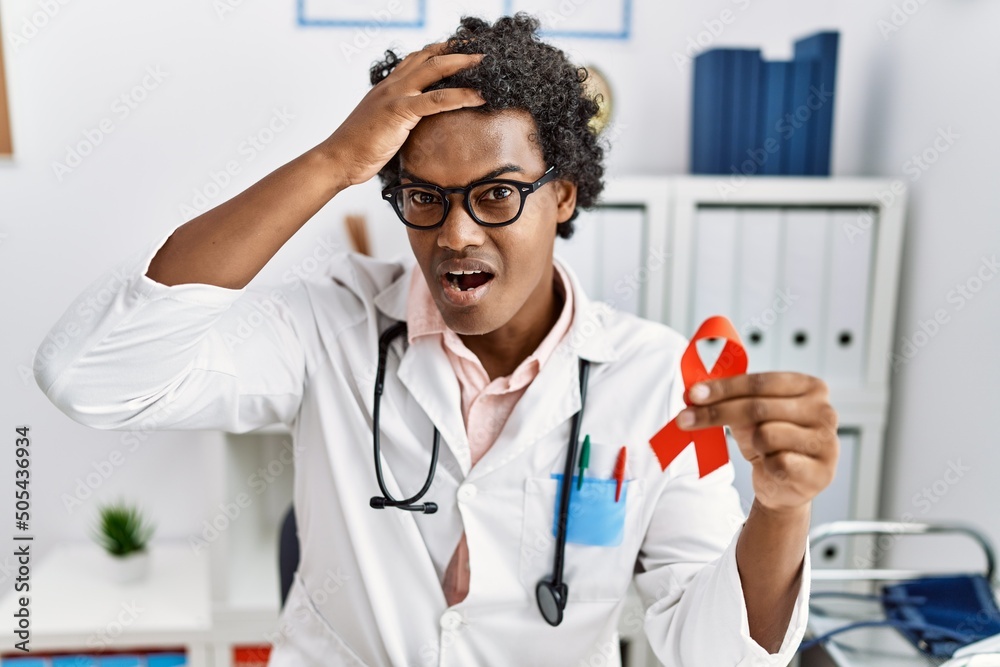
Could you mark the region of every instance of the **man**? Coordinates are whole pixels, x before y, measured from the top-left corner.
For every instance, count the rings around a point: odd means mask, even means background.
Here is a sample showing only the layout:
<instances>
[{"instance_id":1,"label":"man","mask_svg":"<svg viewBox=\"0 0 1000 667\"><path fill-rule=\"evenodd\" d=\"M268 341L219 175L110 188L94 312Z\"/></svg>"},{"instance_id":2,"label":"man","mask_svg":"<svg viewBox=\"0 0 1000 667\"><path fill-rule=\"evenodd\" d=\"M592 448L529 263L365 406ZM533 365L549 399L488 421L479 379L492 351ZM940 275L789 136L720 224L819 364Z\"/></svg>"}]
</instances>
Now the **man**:
<instances>
[{"instance_id":1,"label":"man","mask_svg":"<svg viewBox=\"0 0 1000 667\"><path fill-rule=\"evenodd\" d=\"M744 524L729 464L700 479L691 447L662 471L647 440L683 408L679 360L688 341L668 327L590 303L571 270L553 257L555 236L571 237L577 208L593 206L601 189L603 152L587 124L597 109L562 52L538 40L536 19L520 14L493 23L464 17L455 36L399 59L391 52L371 69L373 87L333 135L244 192L178 228L145 251L117 296L57 358L35 367L38 383L54 403L79 422L118 430L153 416L160 428L212 428L243 432L278 421L289 424L295 437L295 502L302 556L272 656L272 665L543 665L618 664L615 632L632 575L648 609L644 617L623 620L643 626L658 657L667 665L785 665L804 632L809 567L807 541L810 500L831 481L837 457L836 418L822 380L793 372L745 375L692 388L689 429L727 424L752 466L756 499ZM246 285L294 233L337 193L378 174L387 187L384 196L406 229L416 262L414 269L349 253L335 257L323 275L303 279L274 297ZM566 606L561 624L544 620L535 599L536 584L552 576L559 480L583 392L580 429L593 440L574 511L578 517L565 549ZM403 499L422 487L432 466L432 433L441 433L440 462L426 498L438 507L434 514L368 506L377 489L372 473L373 399L381 334L398 322L407 322L406 336L388 344L380 419L381 467L390 495ZM628 461L621 501L599 503L622 446ZM271 316L237 344L227 343L242 318L265 310ZM582 359L589 364L589 383L581 388Z\"/></svg>"}]
</instances>

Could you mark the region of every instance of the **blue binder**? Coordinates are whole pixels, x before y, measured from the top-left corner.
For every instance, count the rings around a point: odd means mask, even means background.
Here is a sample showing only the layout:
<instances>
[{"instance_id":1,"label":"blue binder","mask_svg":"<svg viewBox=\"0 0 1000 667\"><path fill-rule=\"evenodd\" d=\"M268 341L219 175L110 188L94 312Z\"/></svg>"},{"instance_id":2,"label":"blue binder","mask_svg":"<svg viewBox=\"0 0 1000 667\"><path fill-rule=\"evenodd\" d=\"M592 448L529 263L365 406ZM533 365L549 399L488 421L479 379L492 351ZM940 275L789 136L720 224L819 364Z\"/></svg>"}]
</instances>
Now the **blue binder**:
<instances>
[{"instance_id":1,"label":"blue binder","mask_svg":"<svg viewBox=\"0 0 1000 667\"><path fill-rule=\"evenodd\" d=\"M791 79L791 61L765 61L762 68L759 123L759 143L764 152L764 162L759 173L767 175L779 175L787 173L788 157L790 149L789 141L783 139L779 131L785 111L785 100L790 97L789 86Z\"/></svg>"},{"instance_id":2,"label":"blue binder","mask_svg":"<svg viewBox=\"0 0 1000 667\"><path fill-rule=\"evenodd\" d=\"M744 162L751 159L751 154L758 146L759 139L757 130L758 98L760 90L761 54L760 49L733 49L732 54L732 99L728 108L730 115L730 140L727 160L724 165L723 173L737 173L751 176L759 173L758 165L751 161L747 170L743 169Z\"/></svg>"},{"instance_id":3,"label":"blue binder","mask_svg":"<svg viewBox=\"0 0 1000 667\"><path fill-rule=\"evenodd\" d=\"M839 33L834 31L824 31L795 41L794 52L796 60L810 58L817 59L820 64L816 86L824 96L829 95L815 115L813 154L807 168L806 174L825 176L830 175L834 98L836 79Z\"/></svg>"},{"instance_id":4,"label":"blue binder","mask_svg":"<svg viewBox=\"0 0 1000 667\"><path fill-rule=\"evenodd\" d=\"M131 655L124 654L120 655L101 656L99 662L100 667L144 667L144 661L143 657L137 654Z\"/></svg>"},{"instance_id":5,"label":"blue binder","mask_svg":"<svg viewBox=\"0 0 1000 667\"><path fill-rule=\"evenodd\" d=\"M98 667L98 660L95 656L89 655L78 654L74 655L57 656L52 658L52 667Z\"/></svg>"},{"instance_id":6,"label":"blue binder","mask_svg":"<svg viewBox=\"0 0 1000 667\"><path fill-rule=\"evenodd\" d=\"M724 125L727 91L727 71L731 57L727 50L713 49L698 54L694 60L694 73L692 118L691 169L692 173L709 174L721 173L723 162L723 151L729 131Z\"/></svg>"},{"instance_id":7,"label":"blue binder","mask_svg":"<svg viewBox=\"0 0 1000 667\"><path fill-rule=\"evenodd\" d=\"M691 172L698 174L829 175L838 33L827 30L801 39L795 43L795 59L785 62L763 62L759 49L735 48L715 48L697 55L694 60L692 109Z\"/></svg>"},{"instance_id":8,"label":"blue binder","mask_svg":"<svg viewBox=\"0 0 1000 667\"><path fill-rule=\"evenodd\" d=\"M787 173L791 175L806 175L813 152L816 122L816 112L809 107L811 90L818 78L819 62L814 59L792 60L791 79L784 120L788 124L779 128L779 133L788 132L788 141L789 147Z\"/></svg>"}]
</instances>

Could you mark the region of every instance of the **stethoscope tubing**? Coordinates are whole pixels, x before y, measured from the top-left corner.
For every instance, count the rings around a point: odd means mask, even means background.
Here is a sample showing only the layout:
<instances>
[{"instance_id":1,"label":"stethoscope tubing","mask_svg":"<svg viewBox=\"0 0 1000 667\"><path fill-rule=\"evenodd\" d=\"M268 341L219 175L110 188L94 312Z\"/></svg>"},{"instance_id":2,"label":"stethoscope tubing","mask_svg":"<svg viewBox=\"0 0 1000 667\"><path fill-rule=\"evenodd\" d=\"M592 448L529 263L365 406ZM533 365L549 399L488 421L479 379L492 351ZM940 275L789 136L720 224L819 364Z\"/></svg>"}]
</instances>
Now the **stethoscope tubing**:
<instances>
[{"instance_id":1,"label":"stethoscope tubing","mask_svg":"<svg viewBox=\"0 0 1000 667\"><path fill-rule=\"evenodd\" d=\"M567 527L569 515L569 503L571 492L573 472L575 468L579 444L582 416L584 411L589 371L589 364L586 360L581 358L579 367L580 377L581 405L574 418L571 429L570 446L566 461L561 489L554 570L552 583L558 587L562 584Z\"/></svg>"},{"instance_id":2,"label":"stethoscope tubing","mask_svg":"<svg viewBox=\"0 0 1000 667\"><path fill-rule=\"evenodd\" d=\"M379 359L377 369L373 410L373 447L376 476L382 497L372 497L370 505L374 508L396 507L403 510L423 512L429 514L437 511L436 503L427 503L420 505L414 505L430 490L436 470L440 445L440 433L435 425L431 461L428 475L422 488L412 497L401 500L394 499L386 487L381 463L380 444L380 401L384 386L384 380L389 346L394 338L406 332L406 322L399 322L386 330L381 336L379 342Z\"/></svg>"}]
</instances>

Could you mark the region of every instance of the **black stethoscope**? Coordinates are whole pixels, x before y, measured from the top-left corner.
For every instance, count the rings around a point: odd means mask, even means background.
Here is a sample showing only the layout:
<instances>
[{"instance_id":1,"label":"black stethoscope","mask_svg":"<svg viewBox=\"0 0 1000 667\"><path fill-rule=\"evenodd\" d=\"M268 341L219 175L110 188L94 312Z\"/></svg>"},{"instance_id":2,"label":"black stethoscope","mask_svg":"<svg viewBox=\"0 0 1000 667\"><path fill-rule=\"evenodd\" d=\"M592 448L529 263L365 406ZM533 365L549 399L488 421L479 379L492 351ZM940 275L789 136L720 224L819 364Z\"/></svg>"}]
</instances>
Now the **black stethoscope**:
<instances>
[{"instance_id":1,"label":"black stethoscope","mask_svg":"<svg viewBox=\"0 0 1000 667\"><path fill-rule=\"evenodd\" d=\"M574 415L560 496L556 546L552 578L539 581L536 587L536 600L543 617L552 627L561 624L568 594L568 587L563 577L571 482L578 452L580 428L585 404L590 363L582 357L579 361L581 404L580 410ZM392 341L407 330L406 322L398 322L387 329L379 338L379 356L375 386L373 414L373 445L376 476L382 495L371 497L370 506L376 509L391 507L428 514L436 513L438 507L436 503L430 502L415 504L424 496L431 486L436 468L440 443L440 434L435 425L430 468L426 481L418 493L409 498L401 500L394 499L385 486L381 463L379 437L379 414L380 400L383 389L388 349Z\"/></svg>"}]
</instances>

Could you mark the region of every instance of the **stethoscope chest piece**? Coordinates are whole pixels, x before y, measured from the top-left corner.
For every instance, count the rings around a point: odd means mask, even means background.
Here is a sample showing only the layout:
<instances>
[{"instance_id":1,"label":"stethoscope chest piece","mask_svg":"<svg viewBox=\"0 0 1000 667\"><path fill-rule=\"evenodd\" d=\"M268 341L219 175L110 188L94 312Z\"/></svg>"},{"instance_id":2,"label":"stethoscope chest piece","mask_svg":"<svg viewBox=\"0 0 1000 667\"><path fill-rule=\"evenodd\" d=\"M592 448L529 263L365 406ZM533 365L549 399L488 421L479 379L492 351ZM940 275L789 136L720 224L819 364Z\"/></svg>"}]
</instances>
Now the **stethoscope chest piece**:
<instances>
[{"instance_id":1,"label":"stethoscope chest piece","mask_svg":"<svg viewBox=\"0 0 1000 667\"><path fill-rule=\"evenodd\" d=\"M565 583L557 585L546 579L538 583L536 587L536 597L539 609L545 621L553 626L557 626L562 622L568 588Z\"/></svg>"}]
</instances>

